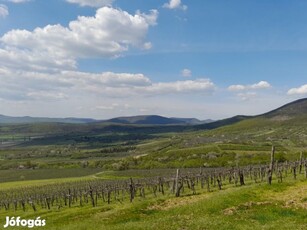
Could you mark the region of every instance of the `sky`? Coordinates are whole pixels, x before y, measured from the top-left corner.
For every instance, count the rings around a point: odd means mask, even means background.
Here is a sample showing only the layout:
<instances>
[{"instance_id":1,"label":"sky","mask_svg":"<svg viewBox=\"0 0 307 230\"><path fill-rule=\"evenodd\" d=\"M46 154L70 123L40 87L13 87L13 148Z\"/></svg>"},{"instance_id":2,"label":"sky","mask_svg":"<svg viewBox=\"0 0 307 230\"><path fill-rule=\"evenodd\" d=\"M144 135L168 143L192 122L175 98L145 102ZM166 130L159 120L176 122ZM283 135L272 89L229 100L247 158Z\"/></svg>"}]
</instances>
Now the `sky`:
<instances>
[{"instance_id":1,"label":"sky","mask_svg":"<svg viewBox=\"0 0 307 230\"><path fill-rule=\"evenodd\" d=\"M220 119L240 114L245 115L255 115L269 111L297 99L307 97L307 1L301 0L150 0L143 1L132 0L0 0L0 114L16 116L65 117L82 117L105 119L121 116L144 115L156 114L169 117L194 117L200 119Z\"/></svg>"}]
</instances>

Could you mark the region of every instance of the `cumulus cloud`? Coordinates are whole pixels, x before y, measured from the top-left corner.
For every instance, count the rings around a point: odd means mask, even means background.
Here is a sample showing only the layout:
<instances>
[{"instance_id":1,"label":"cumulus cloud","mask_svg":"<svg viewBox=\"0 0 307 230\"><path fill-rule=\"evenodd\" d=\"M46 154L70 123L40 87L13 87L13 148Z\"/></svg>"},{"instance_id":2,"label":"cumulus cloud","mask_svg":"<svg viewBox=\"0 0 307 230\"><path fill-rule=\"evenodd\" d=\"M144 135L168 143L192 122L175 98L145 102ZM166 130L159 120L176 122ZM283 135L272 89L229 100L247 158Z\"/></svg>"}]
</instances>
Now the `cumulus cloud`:
<instances>
[{"instance_id":1,"label":"cumulus cloud","mask_svg":"<svg viewBox=\"0 0 307 230\"><path fill-rule=\"evenodd\" d=\"M271 87L271 85L266 81L260 81L260 82L250 85L232 85L228 87L228 90L231 91L241 91L253 89L253 90L262 89L267 89Z\"/></svg>"},{"instance_id":2,"label":"cumulus cloud","mask_svg":"<svg viewBox=\"0 0 307 230\"><path fill-rule=\"evenodd\" d=\"M215 87L214 83L209 79L199 79L195 80L178 81L174 82L166 82L154 83L148 87L142 88L141 87L141 91L152 94L163 94L184 93L198 92L203 93L210 93L214 91Z\"/></svg>"},{"instance_id":3,"label":"cumulus cloud","mask_svg":"<svg viewBox=\"0 0 307 230\"><path fill-rule=\"evenodd\" d=\"M99 7L106 6L110 6L114 0L65 0L70 3L79 4L81 6Z\"/></svg>"},{"instance_id":4,"label":"cumulus cloud","mask_svg":"<svg viewBox=\"0 0 307 230\"><path fill-rule=\"evenodd\" d=\"M11 109L23 113L27 113L34 110L38 113L45 113L49 116L66 110L67 114L71 114L74 108L83 108L85 113L95 107L96 116L101 116L101 111L107 114L124 108L132 113L137 113L147 110L149 105L150 112L157 111L162 102L164 108L170 109L170 104L166 101L170 98L176 98L179 102L183 94L189 94L188 97L193 97L193 94L204 95L211 94L215 89L215 84L209 79L188 80L169 82L158 82L141 73L120 73L110 72L94 73L78 71L78 60L82 58L117 58L132 48L145 49L150 49L152 46L151 42L146 40L149 29L157 23L158 11L153 10L148 13L137 12L132 14L122 10L104 6L96 10L96 14L91 17L79 17L65 26L59 24L40 27L33 30L11 30L0 37L0 96L1 108L5 104L11 105L23 104L23 109ZM162 97L166 100L160 101L154 97ZM185 70L185 76L191 75ZM168 93L176 96L167 97ZM133 100L133 105L127 105ZM81 3L90 1L77 1ZM135 105L138 100L140 105ZM178 108L177 104L172 108Z\"/></svg>"},{"instance_id":5,"label":"cumulus cloud","mask_svg":"<svg viewBox=\"0 0 307 230\"><path fill-rule=\"evenodd\" d=\"M258 83L254 84L249 87L252 89L266 89L271 87L271 85L266 81L261 81Z\"/></svg>"},{"instance_id":6,"label":"cumulus cloud","mask_svg":"<svg viewBox=\"0 0 307 230\"><path fill-rule=\"evenodd\" d=\"M62 78L71 83L80 91L86 91L100 95L106 95L112 97L140 96L144 95L151 96L155 96L163 94L171 94L194 93L211 93L215 88L214 83L209 79L204 79L170 82L152 82L149 78L142 74L116 73L110 72L106 72L99 74L92 74L72 71L70 72L63 72Z\"/></svg>"},{"instance_id":7,"label":"cumulus cloud","mask_svg":"<svg viewBox=\"0 0 307 230\"><path fill-rule=\"evenodd\" d=\"M188 7L187 6L182 4L181 1L182 0L170 0L169 2L164 4L163 6L164 8L173 9L178 9L187 10Z\"/></svg>"},{"instance_id":8,"label":"cumulus cloud","mask_svg":"<svg viewBox=\"0 0 307 230\"><path fill-rule=\"evenodd\" d=\"M85 89L96 93L103 94L106 92L106 89L131 89L137 87L143 87L151 85L151 82L149 78L142 74L120 73L108 72L104 72L99 74L74 71L62 71L58 76L58 78L70 83L81 90Z\"/></svg>"},{"instance_id":9,"label":"cumulus cloud","mask_svg":"<svg viewBox=\"0 0 307 230\"><path fill-rule=\"evenodd\" d=\"M120 73L109 72L95 73L91 73L76 71L61 71L54 73L44 73L25 71L15 71L8 69L0 68L0 72L2 79L0 82L1 93L0 98L8 100L27 100L38 99L41 95L42 100L46 98L55 99L64 99L78 95L88 96L89 95L95 95L99 97L107 97L111 98L141 96L155 96L169 94L198 93L203 93L207 94L212 92L215 88L214 83L208 79L204 79L170 82L152 82L149 78L142 74Z\"/></svg>"},{"instance_id":10,"label":"cumulus cloud","mask_svg":"<svg viewBox=\"0 0 307 230\"><path fill-rule=\"evenodd\" d=\"M287 94L290 95L303 95L307 94L307 84L306 84L304 85L303 85L297 88L293 88L289 90L288 90Z\"/></svg>"},{"instance_id":11,"label":"cumulus cloud","mask_svg":"<svg viewBox=\"0 0 307 230\"><path fill-rule=\"evenodd\" d=\"M1 63L19 68L25 63L29 67L33 69L54 68L62 69L63 68L76 68L76 60L80 58L105 57L110 58L118 57L132 46L147 49L151 48L151 43L144 41L150 26L155 25L158 15L158 10L151 10L149 14L137 12L134 16L123 10L108 7L102 7L96 11L96 15L92 17L79 16L77 20L70 22L68 28L61 25L48 25L42 28L38 27L32 31L24 30L12 30L3 35L0 39L0 59Z\"/></svg>"},{"instance_id":12,"label":"cumulus cloud","mask_svg":"<svg viewBox=\"0 0 307 230\"><path fill-rule=\"evenodd\" d=\"M4 18L9 15L8 7L6 5L0 4L0 18Z\"/></svg>"},{"instance_id":13,"label":"cumulus cloud","mask_svg":"<svg viewBox=\"0 0 307 230\"><path fill-rule=\"evenodd\" d=\"M181 71L181 75L184 77L191 77L192 75L192 71L189 69L184 69Z\"/></svg>"}]
</instances>

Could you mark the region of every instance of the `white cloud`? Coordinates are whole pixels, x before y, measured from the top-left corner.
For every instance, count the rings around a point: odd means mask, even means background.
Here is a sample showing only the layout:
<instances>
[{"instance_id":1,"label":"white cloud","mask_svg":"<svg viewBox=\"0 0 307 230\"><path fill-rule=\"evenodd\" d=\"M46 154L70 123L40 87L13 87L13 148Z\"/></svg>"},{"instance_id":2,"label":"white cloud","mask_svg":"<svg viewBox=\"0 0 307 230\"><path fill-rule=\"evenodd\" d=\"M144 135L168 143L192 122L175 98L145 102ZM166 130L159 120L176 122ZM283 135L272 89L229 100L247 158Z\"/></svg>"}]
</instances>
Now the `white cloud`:
<instances>
[{"instance_id":1,"label":"white cloud","mask_svg":"<svg viewBox=\"0 0 307 230\"><path fill-rule=\"evenodd\" d=\"M104 72L99 74L74 71L61 71L54 73L44 73L25 71L15 71L3 68L0 68L1 79L0 84L1 91L0 98L8 100L22 101L42 99L43 100L47 98L60 100L75 97L75 95L87 97L92 94L100 98L109 98L155 96L170 94L199 93L204 94L210 94L215 90L215 86L213 82L208 79L203 79L169 82L152 82L149 78L142 74Z\"/></svg>"},{"instance_id":2,"label":"white cloud","mask_svg":"<svg viewBox=\"0 0 307 230\"><path fill-rule=\"evenodd\" d=\"M154 83L150 86L142 88L140 90L150 94L156 95L157 94L164 94L185 93L190 93L194 92L203 93L210 93L215 90L215 86L213 82L209 79L198 79L196 80L177 81L175 82L166 82Z\"/></svg>"},{"instance_id":3,"label":"white cloud","mask_svg":"<svg viewBox=\"0 0 307 230\"><path fill-rule=\"evenodd\" d=\"M181 106L186 97L192 98L211 94L215 89L215 85L211 80L207 79L188 80L171 82L156 82L141 73L116 73L112 72L92 73L77 71L78 60L82 58L104 57L109 58L119 57L130 48L149 49L153 46L146 38L149 28L157 24L158 11L154 10L146 14L139 12L131 14L121 10L108 7L104 7L97 10L96 15L92 17L79 17L74 21L70 22L67 27L60 25L48 25L31 30L12 30L0 37L0 102L1 108L8 105L3 111L23 115L68 116L102 116L113 116L117 113L124 115L141 113L140 111L154 113L162 108L170 110L175 114L174 109L181 107L186 111L185 106ZM170 106L170 98L179 102Z\"/></svg>"},{"instance_id":4,"label":"white cloud","mask_svg":"<svg viewBox=\"0 0 307 230\"><path fill-rule=\"evenodd\" d=\"M81 6L99 7L106 6L110 6L114 0L65 0L70 3L79 4Z\"/></svg>"},{"instance_id":5,"label":"white cloud","mask_svg":"<svg viewBox=\"0 0 307 230\"><path fill-rule=\"evenodd\" d=\"M182 4L181 1L182 0L170 0L169 3L165 3L163 6L164 8L173 9L178 9L187 10L188 7L187 6Z\"/></svg>"},{"instance_id":6,"label":"white cloud","mask_svg":"<svg viewBox=\"0 0 307 230\"><path fill-rule=\"evenodd\" d=\"M259 83L254 84L249 87L252 89L266 89L271 87L271 86L268 82L264 81L260 81Z\"/></svg>"},{"instance_id":7,"label":"white cloud","mask_svg":"<svg viewBox=\"0 0 307 230\"><path fill-rule=\"evenodd\" d=\"M43 101L50 100L59 100L66 99L68 96L65 94L61 92L54 92L38 91L34 91L32 92L28 92L26 95L26 97L30 100L45 100Z\"/></svg>"},{"instance_id":8,"label":"white cloud","mask_svg":"<svg viewBox=\"0 0 307 230\"><path fill-rule=\"evenodd\" d=\"M260 82L250 85L232 85L228 87L228 90L231 91L241 91L253 89L255 90L260 89L266 89L271 88L271 85L266 81L260 81Z\"/></svg>"},{"instance_id":9,"label":"white cloud","mask_svg":"<svg viewBox=\"0 0 307 230\"><path fill-rule=\"evenodd\" d=\"M247 101L251 99L256 97L257 95L257 93L253 92L249 92L245 93L240 93L236 95L242 100L245 101Z\"/></svg>"},{"instance_id":10,"label":"white cloud","mask_svg":"<svg viewBox=\"0 0 307 230\"><path fill-rule=\"evenodd\" d=\"M152 82L149 78L142 74L115 73L111 72L107 72L99 74L93 74L71 71L73 72L63 72L63 76L60 78L66 79L66 83L70 83L74 85L74 87L80 91L85 91L99 95L114 97L141 96L155 96L165 94L199 93L203 93L208 94L215 90L215 84L208 79L201 79L184 81L168 82Z\"/></svg>"},{"instance_id":11,"label":"white cloud","mask_svg":"<svg viewBox=\"0 0 307 230\"><path fill-rule=\"evenodd\" d=\"M62 79L69 83L82 89L87 89L91 91L92 90L95 92L99 92L103 93L103 88L120 88L143 87L151 85L151 80L142 74L118 73L108 72L104 72L99 74L82 72L74 71L62 71L58 77L60 79Z\"/></svg>"},{"instance_id":12,"label":"white cloud","mask_svg":"<svg viewBox=\"0 0 307 230\"><path fill-rule=\"evenodd\" d=\"M9 15L8 7L6 5L0 4L0 19L1 17L4 18Z\"/></svg>"},{"instance_id":13,"label":"white cloud","mask_svg":"<svg viewBox=\"0 0 307 230\"><path fill-rule=\"evenodd\" d=\"M19 68L27 68L39 70L44 70L44 68L67 69L71 69L76 68L77 59L81 58L102 57L114 58L119 56L126 51L132 46L142 48L151 48L151 43L144 41L146 37L149 27L155 25L158 15L158 11L152 9L149 14L144 14L139 12L132 16L128 12L108 7L104 7L97 10L94 17L79 16L77 20L70 22L68 28L61 25L48 25L42 28L38 27L32 31L24 30L12 30L6 33L0 40L0 62L7 66Z\"/></svg>"},{"instance_id":14,"label":"white cloud","mask_svg":"<svg viewBox=\"0 0 307 230\"><path fill-rule=\"evenodd\" d=\"M148 50L152 48L152 43L151 42L147 42L145 43L144 44L143 49Z\"/></svg>"},{"instance_id":15,"label":"white cloud","mask_svg":"<svg viewBox=\"0 0 307 230\"><path fill-rule=\"evenodd\" d=\"M189 69L184 69L181 71L181 75L184 77L191 77L192 75L192 71Z\"/></svg>"},{"instance_id":16,"label":"white cloud","mask_svg":"<svg viewBox=\"0 0 307 230\"><path fill-rule=\"evenodd\" d=\"M303 85L297 88L293 88L289 90L288 90L287 94L290 95L303 95L307 94L307 84L306 84L304 85Z\"/></svg>"},{"instance_id":17,"label":"white cloud","mask_svg":"<svg viewBox=\"0 0 307 230\"><path fill-rule=\"evenodd\" d=\"M239 91L244 90L247 88L243 85L232 85L228 87L228 90L231 91Z\"/></svg>"}]
</instances>

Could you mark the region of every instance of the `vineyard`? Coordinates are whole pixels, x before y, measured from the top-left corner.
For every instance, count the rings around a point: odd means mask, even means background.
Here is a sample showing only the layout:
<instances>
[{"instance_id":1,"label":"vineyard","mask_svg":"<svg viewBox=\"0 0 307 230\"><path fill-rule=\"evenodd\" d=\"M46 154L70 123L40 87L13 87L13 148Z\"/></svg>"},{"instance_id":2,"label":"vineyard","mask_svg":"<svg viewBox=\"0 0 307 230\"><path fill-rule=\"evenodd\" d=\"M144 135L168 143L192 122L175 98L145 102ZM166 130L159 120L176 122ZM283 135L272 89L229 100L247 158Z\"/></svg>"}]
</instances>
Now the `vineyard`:
<instances>
[{"instance_id":1,"label":"vineyard","mask_svg":"<svg viewBox=\"0 0 307 230\"><path fill-rule=\"evenodd\" d=\"M194 195L203 192L207 192L226 189L230 186L247 186L253 183L282 183L283 179L291 177L294 181L298 177L303 177L307 180L307 160L303 158L301 153L299 161L278 163L274 159L274 153L275 149L273 147L271 155L271 162L266 165L253 165L241 167L223 168L197 168L170 170L159 176L144 178L131 178L128 180L111 180L95 179L38 186L8 189L0 191L0 210L5 211L16 210L31 211L37 211L38 209L57 210L68 207L99 206L116 202L132 202L137 197L144 199L148 196L154 197L165 196L173 196L178 197L182 195Z\"/></svg>"}]
</instances>

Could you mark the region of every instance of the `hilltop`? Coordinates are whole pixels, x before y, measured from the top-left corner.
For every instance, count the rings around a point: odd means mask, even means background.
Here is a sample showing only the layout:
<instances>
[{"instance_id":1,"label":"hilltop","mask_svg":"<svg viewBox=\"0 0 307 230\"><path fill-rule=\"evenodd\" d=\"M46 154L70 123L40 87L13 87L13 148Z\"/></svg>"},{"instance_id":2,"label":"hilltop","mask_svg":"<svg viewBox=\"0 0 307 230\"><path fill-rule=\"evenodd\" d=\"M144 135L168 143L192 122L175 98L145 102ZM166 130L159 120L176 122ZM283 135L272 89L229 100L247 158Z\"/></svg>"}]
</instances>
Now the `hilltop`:
<instances>
[{"instance_id":1,"label":"hilltop","mask_svg":"<svg viewBox=\"0 0 307 230\"><path fill-rule=\"evenodd\" d=\"M154 125L192 125L206 123L211 122L213 121L209 119L204 121L201 121L195 118L174 118L176 117L169 118L157 115L141 115L139 116L135 116L119 117L107 120L107 122L125 124L133 124Z\"/></svg>"},{"instance_id":2,"label":"hilltop","mask_svg":"<svg viewBox=\"0 0 307 230\"><path fill-rule=\"evenodd\" d=\"M299 116L307 116L307 98L303 98L305 99L300 99L293 102L287 104L269 112L264 114L260 115L260 117L270 118L274 118L276 119L280 118L287 119L291 119L295 118Z\"/></svg>"},{"instance_id":3,"label":"hilltop","mask_svg":"<svg viewBox=\"0 0 307 230\"><path fill-rule=\"evenodd\" d=\"M260 115L252 116L238 115L233 117L220 120L206 124L204 124L196 126L196 129L209 129L209 130L217 128L234 124L239 122L244 121L250 120L250 122L255 121L254 119L262 119L272 121L282 121L300 119L307 120L307 98L303 98L305 99L300 99L289 103L278 108ZM257 123L255 123L255 126L257 126Z\"/></svg>"}]
</instances>

